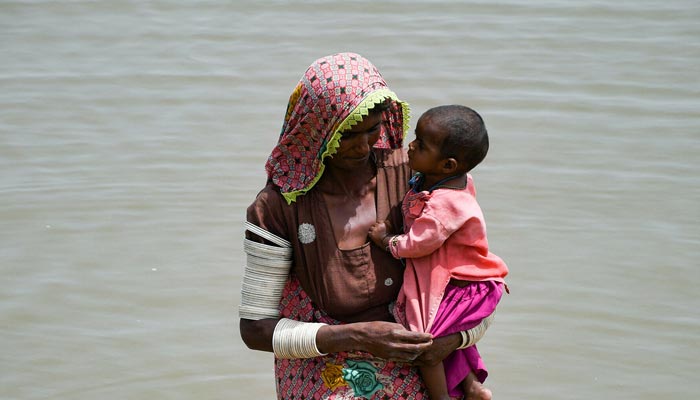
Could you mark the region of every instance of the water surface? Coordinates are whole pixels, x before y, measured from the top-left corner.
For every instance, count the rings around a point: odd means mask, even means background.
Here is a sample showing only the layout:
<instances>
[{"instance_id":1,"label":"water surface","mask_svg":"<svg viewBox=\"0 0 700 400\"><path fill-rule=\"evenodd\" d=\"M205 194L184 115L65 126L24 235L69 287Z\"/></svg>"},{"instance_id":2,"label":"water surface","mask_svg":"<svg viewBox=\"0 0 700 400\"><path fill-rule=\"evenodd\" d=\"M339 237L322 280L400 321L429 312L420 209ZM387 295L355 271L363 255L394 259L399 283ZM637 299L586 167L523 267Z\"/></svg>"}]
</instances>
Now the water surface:
<instances>
[{"instance_id":1,"label":"water surface","mask_svg":"<svg viewBox=\"0 0 700 400\"><path fill-rule=\"evenodd\" d=\"M490 371L488 384L500 399L644 399L697 397L700 325L697 264L700 259L700 87L697 70L700 63L700 5L691 1L605 1L573 2L539 0L506 2L360 1L340 6L330 2L118 1L7 1L0 4L0 270L3 282L0 294L0 397L10 399L175 399L274 398L272 355L248 350L239 338L237 308L244 257L241 244L243 213L265 181L263 164L279 132L287 98L306 67L317 57L339 51L358 51L377 65L393 90L412 105L414 119L431 106L448 103L468 104L484 115L493 143L488 158L474 173L493 251L509 262L511 294L503 300L497 320L480 347Z\"/></svg>"}]
</instances>

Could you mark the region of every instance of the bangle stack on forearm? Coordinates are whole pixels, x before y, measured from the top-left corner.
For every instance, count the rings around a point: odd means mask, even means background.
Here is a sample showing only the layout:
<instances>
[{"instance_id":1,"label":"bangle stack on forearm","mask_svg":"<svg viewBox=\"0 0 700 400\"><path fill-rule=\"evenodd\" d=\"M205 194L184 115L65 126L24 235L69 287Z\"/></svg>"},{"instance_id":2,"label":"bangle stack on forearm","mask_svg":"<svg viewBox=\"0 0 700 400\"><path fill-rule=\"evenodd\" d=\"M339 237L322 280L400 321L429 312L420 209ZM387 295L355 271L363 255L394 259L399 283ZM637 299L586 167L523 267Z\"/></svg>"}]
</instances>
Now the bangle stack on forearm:
<instances>
[{"instance_id":1,"label":"bangle stack on forearm","mask_svg":"<svg viewBox=\"0 0 700 400\"><path fill-rule=\"evenodd\" d=\"M316 343L316 338L318 330L326 324L322 323L309 323L283 318L277 324L274 331L272 339L273 352L277 358L284 359L311 358L326 355L320 352Z\"/></svg>"}]
</instances>

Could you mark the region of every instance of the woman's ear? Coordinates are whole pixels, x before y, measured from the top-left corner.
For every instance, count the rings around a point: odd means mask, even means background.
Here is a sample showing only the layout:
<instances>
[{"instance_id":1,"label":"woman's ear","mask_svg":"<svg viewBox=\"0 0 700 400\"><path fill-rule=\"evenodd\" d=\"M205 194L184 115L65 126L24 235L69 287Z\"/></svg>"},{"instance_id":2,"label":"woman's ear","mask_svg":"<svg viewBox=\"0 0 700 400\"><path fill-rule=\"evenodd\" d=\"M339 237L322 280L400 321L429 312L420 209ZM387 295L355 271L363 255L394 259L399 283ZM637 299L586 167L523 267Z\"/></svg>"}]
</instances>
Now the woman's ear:
<instances>
[{"instance_id":1,"label":"woman's ear","mask_svg":"<svg viewBox=\"0 0 700 400\"><path fill-rule=\"evenodd\" d=\"M453 173L457 170L458 166L458 163L456 159L451 157L443 160L443 166L442 164L443 173L449 174Z\"/></svg>"}]
</instances>

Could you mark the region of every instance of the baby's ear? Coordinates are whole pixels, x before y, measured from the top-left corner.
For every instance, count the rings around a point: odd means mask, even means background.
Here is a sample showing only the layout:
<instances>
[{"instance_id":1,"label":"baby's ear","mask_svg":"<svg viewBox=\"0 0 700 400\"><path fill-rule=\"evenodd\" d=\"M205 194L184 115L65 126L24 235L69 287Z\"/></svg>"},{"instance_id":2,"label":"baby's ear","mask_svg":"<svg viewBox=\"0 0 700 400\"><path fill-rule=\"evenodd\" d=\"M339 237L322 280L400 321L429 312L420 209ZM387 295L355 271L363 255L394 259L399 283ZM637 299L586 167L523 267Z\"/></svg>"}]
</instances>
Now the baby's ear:
<instances>
[{"instance_id":1,"label":"baby's ear","mask_svg":"<svg viewBox=\"0 0 700 400\"><path fill-rule=\"evenodd\" d=\"M443 169L444 173L451 173L457 170L458 166L458 161L454 158L449 158L443 159Z\"/></svg>"}]
</instances>

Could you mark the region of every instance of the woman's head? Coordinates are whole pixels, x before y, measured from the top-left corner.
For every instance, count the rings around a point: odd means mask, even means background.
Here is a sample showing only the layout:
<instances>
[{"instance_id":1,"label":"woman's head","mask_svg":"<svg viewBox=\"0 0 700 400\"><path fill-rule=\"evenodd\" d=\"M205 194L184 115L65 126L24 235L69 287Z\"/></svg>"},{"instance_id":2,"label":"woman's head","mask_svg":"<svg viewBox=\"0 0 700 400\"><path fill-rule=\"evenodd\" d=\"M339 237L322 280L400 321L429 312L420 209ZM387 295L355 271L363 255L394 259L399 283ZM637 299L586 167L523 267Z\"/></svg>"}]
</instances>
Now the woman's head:
<instances>
[{"instance_id":1,"label":"woman's head","mask_svg":"<svg viewBox=\"0 0 700 400\"><path fill-rule=\"evenodd\" d=\"M269 179L278 186L289 203L313 187L324 171L324 159L337 153L344 132L352 132L367 119L374 109L380 108L380 124L376 140L371 145L375 148L400 148L408 123L408 105L400 101L393 92L388 89L384 80L374 65L360 55L353 53L341 53L317 59L307 70L290 97L286 115L279 141L269 158L266 167Z\"/></svg>"}]
</instances>

